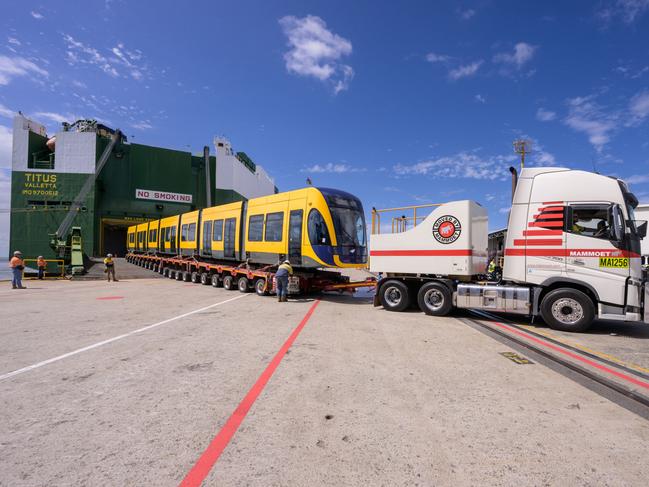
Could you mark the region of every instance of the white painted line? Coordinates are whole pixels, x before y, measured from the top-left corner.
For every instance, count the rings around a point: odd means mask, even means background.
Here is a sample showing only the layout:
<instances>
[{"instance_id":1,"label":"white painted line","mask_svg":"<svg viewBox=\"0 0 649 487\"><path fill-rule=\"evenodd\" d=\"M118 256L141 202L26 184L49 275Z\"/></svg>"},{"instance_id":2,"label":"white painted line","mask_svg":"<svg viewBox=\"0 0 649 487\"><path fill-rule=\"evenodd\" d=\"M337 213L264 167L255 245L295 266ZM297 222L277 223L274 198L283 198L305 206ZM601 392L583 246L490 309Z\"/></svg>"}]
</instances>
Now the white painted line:
<instances>
[{"instance_id":1,"label":"white painted line","mask_svg":"<svg viewBox=\"0 0 649 487\"><path fill-rule=\"evenodd\" d=\"M173 321L192 315L229 302L249 296L251 294L244 294L226 300L164 320L138 329L109 339L101 341L96 343L38 363L0 375L0 381L4 380L64 359L102 346L131 336L154 328Z\"/></svg>"}]
</instances>

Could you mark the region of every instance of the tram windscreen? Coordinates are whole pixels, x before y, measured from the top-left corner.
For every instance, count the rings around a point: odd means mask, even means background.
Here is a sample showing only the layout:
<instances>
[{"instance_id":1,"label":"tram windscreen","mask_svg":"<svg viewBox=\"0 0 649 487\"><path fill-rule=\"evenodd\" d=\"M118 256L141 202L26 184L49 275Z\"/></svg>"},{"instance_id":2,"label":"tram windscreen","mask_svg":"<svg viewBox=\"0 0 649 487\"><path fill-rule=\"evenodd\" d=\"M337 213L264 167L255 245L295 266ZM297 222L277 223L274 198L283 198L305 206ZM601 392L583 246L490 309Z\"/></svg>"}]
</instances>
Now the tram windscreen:
<instances>
[{"instance_id":1,"label":"tram windscreen","mask_svg":"<svg viewBox=\"0 0 649 487\"><path fill-rule=\"evenodd\" d=\"M361 202L355 197L347 193L340 191L319 188L326 200L332 216L333 221L338 244L342 246L366 247L366 228L363 210Z\"/></svg>"}]
</instances>

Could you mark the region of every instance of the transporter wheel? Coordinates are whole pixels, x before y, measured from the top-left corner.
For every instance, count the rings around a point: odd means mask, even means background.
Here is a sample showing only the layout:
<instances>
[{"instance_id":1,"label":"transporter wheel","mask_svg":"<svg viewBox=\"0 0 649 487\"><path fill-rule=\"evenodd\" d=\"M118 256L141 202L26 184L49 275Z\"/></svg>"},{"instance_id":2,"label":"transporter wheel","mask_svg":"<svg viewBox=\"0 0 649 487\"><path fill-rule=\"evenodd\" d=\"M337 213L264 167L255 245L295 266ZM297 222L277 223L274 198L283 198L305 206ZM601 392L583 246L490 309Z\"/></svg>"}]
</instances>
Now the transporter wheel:
<instances>
[{"instance_id":1,"label":"transporter wheel","mask_svg":"<svg viewBox=\"0 0 649 487\"><path fill-rule=\"evenodd\" d=\"M541 315L546 323L551 328L563 331L574 332L582 332L587 330L591 325L595 315L595 308L591 299L584 293L575 289L565 288L561 288L549 292L543 299L540 307Z\"/></svg>"},{"instance_id":2,"label":"transporter wheel","mask_svg":"<svg viewBox=\"0 0 649 487\"><path fill-rule=\"evenodd\" d=\"M194 283L199 283L200 281L200 274L197 272L195 271L191 273L191 282Z\"/></svg>"},{"instance_id":3,"label":"transporter wheel","mask_svg":"<svg viewBox=\"0 0 649 487\"><path fill-rule=\"evenodd\" d=\"M247 293L251 291L249 281L246 277L240 277L237 282L237 286L240 292L245 293Z\"/></svg>"},{"instance_id":4,"label":"transporter wheel","mask_svg":"<svg viewBox=\"0 0 649 487\"><path fill-rule=\"evenodd\" d=\"M223 282L219 275L215 273L213 274L212 275L210 281L212 286L216 288L218 287L222 287L223 286Z\"/></svg>"},{"instance_id":5,"label":"transporter wheel","mask_svg":"<svg viewBox=\"0 0 649 487\"><path fill-rule=\"evenodd\" d=\"M236 289L236 285L234 277L230 275L227 275L223 277L222 281L224 289L228 290L232 290Z\"/></svg>"},{"instance_id":6,"label":"transporter wheel","mask_svg":"<svg viewBox=\"0 0 649 487\"><path fill-rule=\"evenodd\" d=\"M177 270L179 271L176 271L175 277L177 281L182 281L184 277L184 272L181 270Z\"/></svg>"},{"instance_id":7,"label":"transporter wheel","mask_svg":"<svg viewBox=\"0 0 649 487\"><path fill-rule=\"evenodd\" d=\"M389 311L403 311L410 305L410 298L408 286L403 282L396 280L387 280L381 287L379 291L379 296L382 306Z\"/></svg>"},{"instance_id":8,"label":"transporter wheel","mask_svg":"<svg viewBox=\"0 0 649 487\"><path fill-rule=\"evenodd\" d=\"M262 278L258 278L255 282L254 284L254 288L257 295L262 296L267 296L269 293L265 290L266 284L266 280Z\"/></svg>"},{"instance_id":9,"label":"transporter wheel","mask_svg":"<svg viewBox=\"0 0 649 487\"><path fill-rule=\"evenodd\" d=\"M188 271L184 271L186 272L183 272L183 281L187 282L191 282L192 278L192 273Z\"/></svg>"},{"instance_id":10,"label":"transporter wheel","mask_svg":"<svg viewBox=\"0 0 649 487\"><path fill-rule=\"evenodd\" d=\"M168 274L168 277L171 279L175 279L176 277L176 270L172 269L171 268Z\"/></svg>"},{"instance_id":11,"label":"transporter wheel","mask_svg":"<svg viewBox=\"0 0 649 487\"><path fill-rule=\"evenodd\" d=\"M163 267L162 272L163 277L168 277L169 275L169 273L170 269L168 268L164 268Z\"/></svg>"},{"instance_id":12,"label":"transporter wheel","mask_svg":"<svg viewBox=\"0 0 649 487\"><path fill-rule=\"evenodd\" d=\"M441 283L437 282L428 282L421 287L418 292L417 301L420 309L426 314L436 316L445 316L452 310L452 296L448 287Z\"/></svg>"},{"instance_id":13,"label":"transporter wheel","mask_svg":"<svg viewBox=\"0 0 649 487\"><path fill-rule=\"evenodd\" d=\"M212 282L211 281L210 275L206 272L204 272L200 274L200 283L203 285L208 285Z\"/></svg>"}]
</instances>

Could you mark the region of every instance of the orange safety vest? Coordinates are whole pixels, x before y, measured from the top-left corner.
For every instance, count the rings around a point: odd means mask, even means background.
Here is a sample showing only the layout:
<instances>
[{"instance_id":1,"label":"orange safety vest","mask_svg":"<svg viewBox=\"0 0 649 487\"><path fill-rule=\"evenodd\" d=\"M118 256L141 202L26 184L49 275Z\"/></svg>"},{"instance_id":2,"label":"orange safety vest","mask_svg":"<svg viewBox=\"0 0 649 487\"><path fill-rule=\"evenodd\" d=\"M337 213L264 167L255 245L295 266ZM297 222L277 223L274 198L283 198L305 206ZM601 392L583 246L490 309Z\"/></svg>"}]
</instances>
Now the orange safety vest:
<instances>
[{"instance_id":1,"label":"orange safety vest","mask_svg":"<svg viewBox=\"0 0 649 487\"><path fill-rule=\"evenodd\" d=\"M40 267L46 267L47 265L45 259L38 259L37 262L37 266Z\"/></svg>"},{"instance_id":2,"label":"orange safety vest","mask_svg":"<svg viewBox=\"0 0 649 487\"><path fill-rule=\"evenodd\" d=\"M18 266L23 266L24 268L24 262L22 258L14 256L10 261L10 267L13 268L17 267Z\"/></svg>"}]
</instances>

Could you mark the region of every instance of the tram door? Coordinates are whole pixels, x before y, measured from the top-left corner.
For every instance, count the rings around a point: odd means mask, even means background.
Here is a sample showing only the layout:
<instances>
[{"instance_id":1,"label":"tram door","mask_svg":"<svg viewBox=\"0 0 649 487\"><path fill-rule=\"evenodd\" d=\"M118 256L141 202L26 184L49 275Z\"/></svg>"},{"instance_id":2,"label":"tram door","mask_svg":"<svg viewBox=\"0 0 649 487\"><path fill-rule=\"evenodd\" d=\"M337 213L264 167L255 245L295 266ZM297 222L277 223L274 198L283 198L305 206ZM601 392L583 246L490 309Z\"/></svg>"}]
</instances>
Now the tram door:
<instances>
[{"instance_id":1,"label":"tram door","mask_svg":"<svg viewBox=\"0 0 649 487\"><path fill-rule=\"evenodd\" d=\"M236 218L229 218L225 220L224 229L224 234L223 238L224 242L224 257L235 259L235 240Z\"/></svg>"},{"instance_id":2,"label":"tram door","mask_svg":"<svg viewBox=\"0 0 649 487\"><path fill-rule=\"evenodd\" d=\"M288 251L289 261L294 265L302 265L302 237L303 215L303 210L299 210L294 210L290 212L289 221L289 236Z\"/></svg>"}]
</instances>

